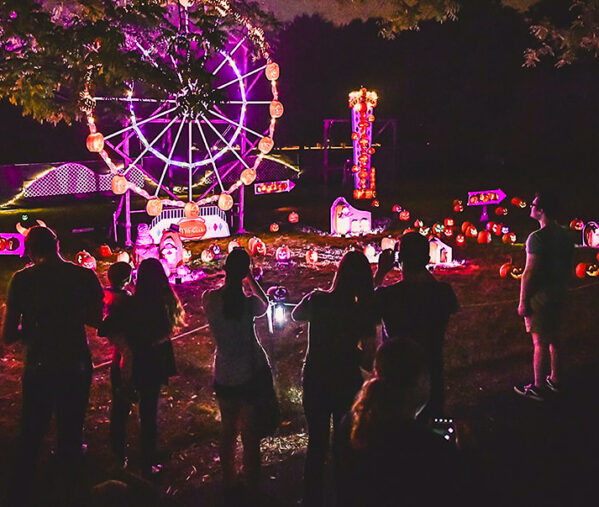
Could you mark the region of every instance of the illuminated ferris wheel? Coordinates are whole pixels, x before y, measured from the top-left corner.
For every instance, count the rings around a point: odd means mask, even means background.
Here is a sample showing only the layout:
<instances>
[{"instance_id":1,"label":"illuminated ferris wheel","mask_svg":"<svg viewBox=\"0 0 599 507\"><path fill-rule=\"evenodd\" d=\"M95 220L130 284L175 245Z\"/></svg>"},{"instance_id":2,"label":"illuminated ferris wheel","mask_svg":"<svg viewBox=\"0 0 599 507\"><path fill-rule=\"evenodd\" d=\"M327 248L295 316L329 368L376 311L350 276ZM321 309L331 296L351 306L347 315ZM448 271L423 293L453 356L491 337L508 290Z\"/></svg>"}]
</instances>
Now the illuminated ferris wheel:
<instances>
[{"instance_id":1,"label":"illuminated ferris wheel","mask_svg":"<svg viewBox=\"0 0 599 507\"><path fill-rule=\"evenodd\" d=\"M252 184L263 157L273 149L276 120L283 115L283 105L279 101L277 85L279 66L270 59L262 30L253 26L248 20L233 14L226 2L219 2L222 16L234 16L241 28L239 36L229 42L224 50L212 51L194 24L194 9L203 9L202 5L187 1L167 6L169 35L158 39L151 45L132 40L141 57L161 74L173 78L174 89L162 93L150 92L140 83L128 83L124 96L94 96L86 89L86 97L91 105L86 111L89 134L87 144L90 151L98 152L113 174L112 189L115 194L123 194L130 190L147 199L146 208L149 215L158 216L164 206L185 208L185 216L192 218L198 215L200 206L215 202L224 212L232 208L234 201L232 194L243 185ZM125 121L119 124L98 113L99 109L109 110L115 104L125 112ZM149 190L130 176L139 171L145 175ZM259 58L247 58L251 54L258 54Z\"/></svg>"}]
</instances>

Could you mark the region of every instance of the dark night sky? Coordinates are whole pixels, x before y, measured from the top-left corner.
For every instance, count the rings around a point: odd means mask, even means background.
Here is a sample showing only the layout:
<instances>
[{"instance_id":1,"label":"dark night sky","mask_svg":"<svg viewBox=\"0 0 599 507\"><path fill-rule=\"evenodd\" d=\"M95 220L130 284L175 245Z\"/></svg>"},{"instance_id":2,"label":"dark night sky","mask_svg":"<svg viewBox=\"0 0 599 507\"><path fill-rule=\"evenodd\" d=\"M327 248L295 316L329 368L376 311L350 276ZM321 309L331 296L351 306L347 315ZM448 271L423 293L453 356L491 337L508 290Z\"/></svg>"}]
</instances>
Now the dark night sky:
<instances>
[{"instance_id":1,"label":"dark night sky","mask_svg":"<svg viewBox=\"0 0 599 507\"><path fill-rule=\"evenodd\" d=\"M513 11L490 5L484 1L484 6L469 7L461 11L459 21L442 24L426 23L419 32L402 33L394 42L378 38L376 23L352 23L349 27L337 28L316 18L300 18L280 33L275 56L283 68L280 83L281 97L286 109L277 131L278 145L313 144L322 140L322 118L349 118L346 93L363 85L378 92L380 99L376 113L379 118L397 118L399 127L399 148L403 164L418 170L420 166L431 165L452 169L476 170L481 169L515 171L532 166L559 169L582 170L594 167L597 159L596 134L599 130L599 61L586 61L564 69L555 69L549 61L534 69L522 68L523 50L533 42L522 18ZM29 119L23 119L16 108L3 103L0 107L0 163L59 161L91 158L84 145L85 129L83 125L63 126L40 125Z\"/></svg>"}]
</instances>

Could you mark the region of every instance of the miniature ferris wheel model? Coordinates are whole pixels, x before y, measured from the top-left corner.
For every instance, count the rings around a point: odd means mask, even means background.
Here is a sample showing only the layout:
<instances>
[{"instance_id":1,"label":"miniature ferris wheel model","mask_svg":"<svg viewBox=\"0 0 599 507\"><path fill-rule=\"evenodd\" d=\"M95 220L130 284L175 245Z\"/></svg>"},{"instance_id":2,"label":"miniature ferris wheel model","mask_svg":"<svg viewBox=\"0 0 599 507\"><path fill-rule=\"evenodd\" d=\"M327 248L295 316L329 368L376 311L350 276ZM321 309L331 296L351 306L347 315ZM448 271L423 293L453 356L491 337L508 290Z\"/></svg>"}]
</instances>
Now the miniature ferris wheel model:
<instances>
[{"instance_id":1,"label":"miniature ferris wheel model","mask_svg":"<svg viewBox=\"0 0 599 507\"><path fill-rule=\"evenodd\" d=\"M150 216L159 216L164 206L184 208L186 218L198 218L200 206L216 202L221 210L230 211L234 202L232 194L243 185L249 185L256 179L256 171L264 156L273 149L276 120L283 115L283 105L279 101L277 85L279 66L270 59L262 30L232 11L225 0L218 1L220 15L232 17L241 26L243 34L220 51L208 54L205 42L198 42L202 36L193 23L193 9L202 7L201 3L188 1L168 5L168 21L175 35L169 35L150 47L134 41L143 59L161 72L176 76L177 88L157 97L146 93L142 84L129 83L124 97L93 96L88 88L82 96L91 106L85 109L89 131L87 146L90 151L99 153L113 174L112 191L119 196L130 190L147 199L146 210ZM103 135L94 117L98 105L120 102L127 115L127 120ZM133 182L127 175L135 168L141 170L153 186L150 192ZM225 186L225 177L235 168L241 171L236 181ZM154 159L153 172L145 167L144 157ZM208 77L199 77L194 71L200 64ZM261 59L252 60L246 57L250 53L258 53ZM250 99L251 93L263 94L258 100ZM174 186L186 193L182 199ZM202 194L194 201L194 190Z\"/></svg>"}]
</instances>

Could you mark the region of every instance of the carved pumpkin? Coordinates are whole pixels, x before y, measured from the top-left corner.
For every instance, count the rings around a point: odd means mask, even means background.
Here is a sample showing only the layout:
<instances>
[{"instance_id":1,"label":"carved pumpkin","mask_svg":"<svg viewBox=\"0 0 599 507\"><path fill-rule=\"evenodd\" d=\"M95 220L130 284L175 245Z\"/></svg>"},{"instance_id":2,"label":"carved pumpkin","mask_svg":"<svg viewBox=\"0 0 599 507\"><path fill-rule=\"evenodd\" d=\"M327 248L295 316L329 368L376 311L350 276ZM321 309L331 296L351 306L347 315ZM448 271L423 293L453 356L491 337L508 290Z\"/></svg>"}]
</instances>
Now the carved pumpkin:
<instances>
[{"instance_id":1,"label":"carved pumpkin","mask_svg":"<svg viewBox=\"0 0 599 507\"><path fill-rule=\"evenodd\" d=\"M495 210L495 214L498 216L507 215L508 213L508 212L507 208L503 207L497 207Z\"/></svg>"},{"instance_id":2,"label":"carved pumpkin","mask_svg":"<svg viewBox=\"0 0 599 507\"><path fill-rule=\"evenodd\" d=\"M389 249L394 250L397 243L396 239L392 237L386 237L381 240L381 249L384 250Z\"/></svg>"},{"instance_id":3,"label":"carved pumpkin","mask_svg":"<svg viewBox=\"0 0 599 507\"><path fill-rule=\"evenodd\" d=\"M444 221L445 228L446 227L452 227L456 224L455 223L453 218L446 218Z\"/></svg>"},{"instance_id":4,"label":"carved pumpkin","mask_svg":"<svg viewBox=\"0 0 599 507\"><path fill-rule=\"evenodd\" d=\"M260 152L264 154L268 154L272 149L274 146L274 142L272 138L265 136L260 141L258 145L258 148Z\"/></svg>"},{"instance_id":5,"label":"carved pumpkin","mask_svg":"<svg viewBox=\"0 0 599 507\"><path fill-rule=\"evenodd\" d=\"M444 234L447 237L452 237L454 232L454 228L452 227L445 227Z\"/></svg>"},{"instance_id":6,"label":"carved pumpkin","mask_svg":"<svg viewBox=\"0 0 599 507\"><path fill-rule=\"evenodd\" d=\"M476 238L478 234L477 228L475 226L471 225L470 225L467 230L466 232L466 236L474 238Z\"/></svg>"},{"instance_id":7,"label":"carved pumpkin","mask_svg":"<svg viewBox=\"0 0 599 507\"><path fill-rule=\"evenodd\" d=\"M91 133L87 136L86 145L87 149L91 152L97 153L102 151L104 147L104 139L103 135L99 132Z\"/></svg>"},{"instance_id":8,"label":"carved pumpkin","mask_svg":"<svg viewBox=\"0 0 599 507\"><path fill-rule=\"evenodd\" d=\"M257 175L255 170L250 168L243 170L240 176L240 179L244 185L248 185L252 184L255 180Z\"/></svg>"},{"instance_id":9,"label":"carved pumpkin","mask_svg":"<svg viewBox=\"0 0 599 507\"><path fill-rule=\"evenodd\" d=\"M222 193L219 197L218 202L218 206L221 210L226 211L230 210L232 207L234 202L232 196L228 194L224 193Z\"/></svg>"},{"instance_id":10,"label":"carved pumpkin","mask_svg":"<svg viewBox=\"0 0 599 507\"><path fill-rule=\"evenodd\" d=\"M288 218L289 223L293 223L292 224L300 222L299 221L299 214L295 211L293 211L289 213Z\"/></svg>"},{"instance_id":11,"label":"carved pumpkin","mask_svg":"<svg viewBox=\"0 0 599 507\"><path fill-rule=\"evenodd\" d=\"M266 255L266 246L263 241L259 238L254 236L248 242L248 248L250 255Z\"/></svg>"},{"instance_id":12,"label":"carved pumpkin","mask_svg":"<svg viewBox=\"0 0 599 507\"><path fill-rule=\"evenodd\" d=\"M407 210L403 210L399 212L399 219L403 221L409 221L410 219L410 212Z\"/></svg>"},{"instance_id":13,"label":"carved pumpkin","mask_svg":"<svg viewBox=\"0 0 599 507\"><path fill-rule=\"evenodd\" d=\"M228 253L231 253L234 249L239 247L241 246L239 242L236 240L231 240L228 244L228 248L227 246Z\"/></svg>"},{"instance_id":14,"label":"carved pumpkin","mask_svg":"<svg viewBox=\"0 0 599 507\"><path fill-rule=\"evenodd\" d=\"M502 242L505 244L514 244L516 241L516 234L512 232L508 233L507 233L502 236Z\"/></svg>"},{"instance_id":15,"label":"carved pumpkin","mask_svg":"<svg viewBox=\"0 0 599 507\"><path fill-rule=\"evenodd\" d=\"M466 234L466 232L471 225L471 223L466 221L462 223L461 229L464 234Z\"/></svg>"},{"instance_id":16,"label":"carved pumpkin","mask_svg":"<svg viewBox=\"0 0 599 507\"><path fill-rule=\"evenodd\" d=\"M306 254L306 261L308 264L312 264L317 262L318 260L318 254L316 250L309 250Z\"/></svg>"},{"instance_id":17,"label":"carved pumpkin","mask_svg":"<svg viewBox=\"0 0 599 507\"><path fill-rule=\"evenodd\" d=\"M161 200L157 198L155 198L147 201L146 208L148 215L153 216L159 216L162 211L163 205Z\"/></svg>"},{"instance_id":18,"label":"carved pumpkin","mask_svg":"<svg viewBox=\"0 0 599 507\"><path fill-rule=\"evenodd\" d=\"M394 213L398 213L402 211L402 207L398 204L394 204L396 205L393 205L392 210Z\"/></svg>"},{"instance_id":19,"label":"carved pumpkin","mask_svg":"<svg viewBox=\"0 0 599 507\"><path fill-rule=\"evenodd\" d=\"M599 276L599 266L595 264L591 264L589 265L588 265L586 270L586 274L591 277L595 277Z\"/></svg>"},{"instance_id":20,"label":"carved pumpkin","mask_svg":"<svg viewBox=\"0 0 599 507\"><path fill-rule=\"evenodd\" d=\"M114 175L111 182L111 187L114 194L118 195L122 195L127 191L128 187L128 181L124 176L120 175Z\"/></svg>"},{"instance_id":21,"label":"carved pumpkin","mask_svg":"<svg viewBox=\"0 0 599 507\"><path fill-rule=\"evenodd\" d=\"M204 249L201 253L201 258L202 262L207 263L211 262L214 260L215 256L212 250L208 248L209 249Z\"/></svg>"},{"instance_id":22,"label":"carved pumpkin","mask_svg":"<svg viewBox=\"0 0 599 507\"><path fill-rule=\"evenodd\" d=\"M276 260L280 262L288 262L291 258L291 252L289 248L285 245L278 247L276 251Z\"/></svg>"},{"instance_id":23,"label":"carved pumpkin","mask_svg":"<svg viewBox=\"0 0 599 507\"><path fill-rule=\"evenodd\" d=\"M509 262L502 264L499 270L500 277L505 278L507 277L511 270L512 266L513 265Z\"/></svg>"},{"instance_id":24,"label":"carved pumpkin","mask_svg":"<svg viewBox=\"0 0 599 507\"><path fill-rule=\"evenodd\" d=\"M585 278L586 274L587 268L589 265L588 263L580 262L582 263L578 263L575 269L575 273L578 278Z\"/></svg>"},{"instance_id":25,"label":"carved pumpkin","mask_svg":"<svg viewBox=\"0 0 599 507\"><path fill-rule=\"evenodd\" d=\"M83 267L90 269L95 270L97 265L96 260L92 255L84 250L77 253L75 259L77 264Z\"/></svg>"},{"instance_id":26,"label":"carved pumpkin","mask_svg":"<svg viewBox=\"0 0 599 507\"><path fill-rule=\"evenodd\" d=\"M478 233L477 242L480 244L487 244L491 242L491 234L487 231L481 231Z\"/></svg>"},{"instance_id":27,"label":"carved pumpkin","mask_svg":"<svg viewBox=\"0 0 599 507\"><path fill-rule=\"evenodd\" d=\"M524 269L519 267L513 266L509 274L514 279L519 280L521 279L523 275Z\"/></svg>"},{"instance_id":28,"label":"carved pumpkin","mask_svg":"<svg viewBox=\"0 0 599 507\"><path fill-rule=\"evenodd\" d=\"M190 201L185 204L184 209L185 217L189 219L193 219L198 218L200 213L199 206L195 203Z\"/></svg>"},{"instance_id":29,"label":"carved pumpkin","mask_svg":"<svg viewBox=\"0 0 599 507\"><path fill-rule=\"evenodd\" d=\"M282 103L280 101L274 100L270 103L269 110L270 114L272 118L279 118L283 115L284 111L284 107Z\"/></svg>"},{"instance_id":30,"label":"carved pumpkin","mask_svg":"<svg viewBox=\"0 0 599 507\"><path fill-rule=\"evenodd\" d=\"M584 223L582 220L578 219L575 219L570 222L570 229L578 231L582 231L584 227Z\"/></svg>"},{"instance_id":31,"label":"carved pumpkin","mask_svg":"<svg viewBox=\"0 0 599 507\"><path fill-rule=\"evenodd\" d=\"M265 70L265 74L266 78L270 81L273 81L278 79L280 75L280 69L278 64L274 62L269 62L271 63L268 63Z\"/></svg>"},{"instance_id":32,"label":"carved pumpkin","mask_svg":"<svg viewBox=\"0 0 599 507\"><path fill-rule=\"evenodd\" d=\"M463 246L465 243L465 237L463 234L460 234L456 235L456 244L459 246Z\"/></svg>"},{"instance_id":33,"label":"carved pumpkin","mask_svg":"<svg viewBox=\"0 0 599 507\"><path fill-rule=\"evenodd\" d=\"M274 233L278 232L279 230L279 224L275 222L270 225L269 230Z\"/></svg>"},{"instance_id":34,"label":"carved pumpkin","mask_svg":"<svg viewBox=\"0 0 599 507\"><path fill-rule=\"evenodd\" d=\"M109 246L110 245L104 244L100 246L99 251L101 257L104 258L110 257L112 254L112 252Z\"/></svg>"}]
</instances>

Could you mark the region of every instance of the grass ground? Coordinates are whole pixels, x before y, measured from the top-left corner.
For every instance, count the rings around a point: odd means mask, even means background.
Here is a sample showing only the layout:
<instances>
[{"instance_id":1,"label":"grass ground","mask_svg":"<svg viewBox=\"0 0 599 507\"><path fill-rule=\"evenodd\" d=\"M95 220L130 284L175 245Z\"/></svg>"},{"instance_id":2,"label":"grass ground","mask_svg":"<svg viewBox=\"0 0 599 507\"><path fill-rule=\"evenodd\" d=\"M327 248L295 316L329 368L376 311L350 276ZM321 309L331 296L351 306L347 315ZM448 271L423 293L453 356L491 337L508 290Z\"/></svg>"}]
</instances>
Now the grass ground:
<instances>
[{"instance_id":1,"label":"grass ground","mask_svg":"<svg viewBox=\"0 0 599 507\"><path fill-rule=\"evenodd\" d=\"M591 451L599 448L586 408L583 415L576 414L577 403L585 403L584 392L597 384L592 373L599 363L596 347L596 310L599 303L599 284L594 279L572 280L564 333L566 368L573 391L540 407L516 398L511 391L513 383L530 380L531 346L516 311L519 283L511 278L499 278L499 266L511 257L515 265L523 266L525 256L522 244L504 245L495 241L488 245L478 245L471 239L464 248L454 248L454 257L466 260L463 266L435 271L438 278L453 285L460 303L460 310L451 320L445 341L447 413L460 422L463 445L485 470L485 487L491 504L560 505L559 494L574 490L578 482L560 482L563 477L546 476L549 462L556 463L555 470L577 470L597 463ZM219 467L217 448L219 417L211 386L212 341L200 303L201 292L222 282L220 262L202 265L198 255L208 242L191 244L195 267L205 271L206 276L195 283L175 286L188 314L187 333L174 342L179 374L164 390L159 411L160 445L165 471L157 484L151 487L137 479L137 422L133 416L130 423L131 474L116 473L107 447L110 392L108 369L103 365L109 353L105 342L90 332L90 345L96 367L85 428L89 450L86 463L89 485L119 476L144 493L145 505L218 505ZM301 471L306 440L301 400L300 373L307 342L306 326L292 322L270 335L264 320L258 323L257 331L273 362L283 419L278 435L263 442L267 503L279 506L295 505L301 496ZM267 243L267 255L254 261L263 268L263 286L286 285L293 303L315 287L329 287L336 267L331 260L308 266L303 256L310 245L330 259L338 258L350 243L380 242L381 235L354 240L301 231L302 224L312 224L326 230L326 209L308 201L296 206L302 219L298 227L277 234L265 233L272 216L286 217L287 207L268 213L258 208L247 220ZM1 230L10 230L23 213L44 219L59 230L66 258L71 258L83 247L96 255L110 220L110 208L100 201L74 205L9 210L0 215ZM20 403L20 376L22 369L22 350L16 347L5 350L0 365L0 444L6 455L0 463L0 480L5 487L16 441ZM414 217L420 216L430 221L450 216L452 194L435 189L435 199L426 203L420 189L404 201ZM509 206L510 212L506 220L521 240L535 225L523 211ZM52 438L48 438L40 469L41 493L52 483ZM3 296L10 274L24 264L18 259L0 256L0 292ZM293 262L281 267L274 259L275 248L285 243L293 251ZM596 252L581 248L576 250L576 261L593 261ZM112 258L98 261L98 273L103 282ZM541 471L541 478L535 473L530 485L524 479L528 465ZM93 233L71 234L70 229L91 225L97 227ZM52 505L52 498L38 492L39 506ZM533 502L546 488L557 493L547 495L547 502ZM468 211L457 219L477 220L476 213ZM391 222L391 233L398 234L402 224ZM398 279L398 272L393 272L387 282ZM225 249L228 240L221 240L217 242ZM577 471L580 482L587 476ZM239 238L244 246L248 237Z\"/></svg>"}]
</instances>

